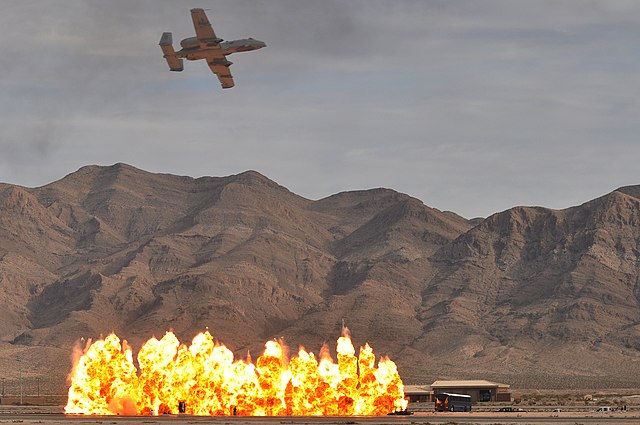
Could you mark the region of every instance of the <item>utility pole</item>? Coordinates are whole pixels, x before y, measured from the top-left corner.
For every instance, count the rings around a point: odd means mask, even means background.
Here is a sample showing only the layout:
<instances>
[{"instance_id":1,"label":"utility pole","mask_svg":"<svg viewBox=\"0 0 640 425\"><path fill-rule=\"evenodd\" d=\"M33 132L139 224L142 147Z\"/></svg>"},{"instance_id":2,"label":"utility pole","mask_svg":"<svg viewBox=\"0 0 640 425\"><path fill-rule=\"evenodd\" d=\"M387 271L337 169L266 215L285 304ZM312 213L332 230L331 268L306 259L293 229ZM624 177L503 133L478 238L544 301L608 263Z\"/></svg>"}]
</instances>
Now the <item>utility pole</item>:
<instances>
[{"instance_id":1,"label":"utility pole","mask_svg":"<svg viewBox=\"0 0 640 425\"><path fill-rule=\"evenodd\" d=\"M5 377L1 378L2 384L2 395L4 398L5 394L5 378L3 378Z\"/></svg>"},{"instance_id":2,"label":"utility pole","mask_svg":"<svg viewBox=\"0 0 640 425\"><path fill-rule=\"evenodd\" d=\"M37 377L37 396L40 397L40 377Z\"/></svg>"}]
</instances>

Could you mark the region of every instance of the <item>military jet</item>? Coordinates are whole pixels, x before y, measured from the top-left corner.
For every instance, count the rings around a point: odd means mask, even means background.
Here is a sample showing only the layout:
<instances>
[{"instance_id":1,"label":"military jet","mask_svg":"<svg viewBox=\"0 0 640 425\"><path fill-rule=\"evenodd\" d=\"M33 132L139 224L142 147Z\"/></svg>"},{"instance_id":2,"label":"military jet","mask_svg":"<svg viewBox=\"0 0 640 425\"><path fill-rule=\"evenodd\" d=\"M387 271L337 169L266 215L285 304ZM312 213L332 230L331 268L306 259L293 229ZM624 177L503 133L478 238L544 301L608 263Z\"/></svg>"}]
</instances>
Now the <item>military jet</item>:
<instances>
[{"instance_id":1,"label":"military jet","mask_svg":"<svg viewBox=\"0 0 640 425\"><path fill-rule=\"evenodd\" d=\"M225 41L217 37L203 9L202 8L191 9L191 14L196 33L195 37L186 38L180 42L182 49L176 52L173 47L172 32L164 32L159 43L171 71L183 71L183 58L190 60L198 60L205 59L213 73L218 77L223 89L234 87L234 81L229 68L232 63L226 59L226 56L233 53L256 50L266 46L264 42L252 38L230 41Z\"/></svg>"}]
</instances>

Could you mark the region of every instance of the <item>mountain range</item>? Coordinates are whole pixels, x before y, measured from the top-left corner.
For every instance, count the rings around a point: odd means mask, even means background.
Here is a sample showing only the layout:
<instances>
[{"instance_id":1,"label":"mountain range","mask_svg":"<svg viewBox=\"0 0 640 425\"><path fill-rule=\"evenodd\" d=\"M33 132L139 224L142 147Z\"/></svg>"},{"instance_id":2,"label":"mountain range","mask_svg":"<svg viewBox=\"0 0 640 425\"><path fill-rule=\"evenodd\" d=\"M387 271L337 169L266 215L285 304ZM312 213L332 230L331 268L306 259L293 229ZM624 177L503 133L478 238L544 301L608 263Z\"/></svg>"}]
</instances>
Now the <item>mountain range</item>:
<instances>
[{"instance_id":1,"label":"mountain range","mask_svg":"<svg viewBox=\"0 0 640 425\"><path fill-rule=\"evenodd\" d=\"M386 188L345 192L314 201L297 195L255 171L224 177L191 177L150 173L122 163L111 166L87 166L57 181L35 189L0 183L0 365L9 384L19 378L40 380L50 392L65 392L73 348L82 340L115 332L137 350L150 336L160 337L171 328L183 343L206 328L240 357L261 355L265 340L281 337L293 353L300 345L317 353L325 341L333 350L344 320L356 346L369 342L377 354L393 358L405 383L429 383L438 378L492 379L521 387L572 388L636 387L640 363L640 186L627 186L578 206L560 210L537 207L516 207L474 220L424 205L419 199Z\"/></svg>"}]
</instances>

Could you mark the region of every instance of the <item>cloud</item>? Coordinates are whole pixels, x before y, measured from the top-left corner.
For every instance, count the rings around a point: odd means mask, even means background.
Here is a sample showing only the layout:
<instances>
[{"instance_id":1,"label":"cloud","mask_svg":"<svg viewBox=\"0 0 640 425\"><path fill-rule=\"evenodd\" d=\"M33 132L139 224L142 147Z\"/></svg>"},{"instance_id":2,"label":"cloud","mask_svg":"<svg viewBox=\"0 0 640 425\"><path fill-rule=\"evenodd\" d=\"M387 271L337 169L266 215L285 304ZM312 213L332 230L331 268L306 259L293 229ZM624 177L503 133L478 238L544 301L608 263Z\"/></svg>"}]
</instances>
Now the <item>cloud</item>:
<instances>
[{"instance_id":1,"label":"cloud","mask_svg":"<svg viewBox=\"0 0 640 425\"><path fill-rule=\"evenodd\" d=\"M171 1L135 1L25 0L5 5L0 20L1 69L0 92L0 180L35 186L52 181L86 164L124 162L150 170L198 176L227 174L255 168L305 197L318 198L338 191L383 186L409 193L429 205L470 216L483 215L521 203L560 207L578 203L622 185L637 183L632 159L638 157L640 64L640 3L633 1L589 1L575 0L520 2L504 1L276 0L265 2L245 0L202 1L219 36L229 39L251 36L267 42L267 49L231 56L237 87L222 92L205 63L186 63L183 73L170 73L157 45L162 31L173 31L175 42L194 34L187 4Z\"/></svg>"}]
</instances>

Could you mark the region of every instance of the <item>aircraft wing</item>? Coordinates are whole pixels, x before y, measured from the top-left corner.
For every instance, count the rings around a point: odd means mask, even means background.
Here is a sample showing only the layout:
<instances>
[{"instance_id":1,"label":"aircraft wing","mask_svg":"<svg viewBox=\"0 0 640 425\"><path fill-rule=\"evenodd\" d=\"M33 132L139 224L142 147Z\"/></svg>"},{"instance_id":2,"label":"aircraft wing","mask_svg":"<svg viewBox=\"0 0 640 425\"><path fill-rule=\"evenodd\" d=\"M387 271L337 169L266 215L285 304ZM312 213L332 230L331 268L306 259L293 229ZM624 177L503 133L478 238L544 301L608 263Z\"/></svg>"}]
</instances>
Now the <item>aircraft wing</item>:
<instances>
[{"instance_id":1,"label":"aircraft wing","mask_svg":"<svg viewBox=\"0 0 640 425\"><path fill-rule=\"evenodd\" d=\"M231 64L225 64L217 63L214 61L209 61L208 64L213 73L217 76L221 84L223 89L228 88L234 87L234 82L233 77L230 72L229 65Z\"/></svg>"},{"instance_id":2,"label":"aircraft wing","mask_svg":"<svg viewBox=\"0 0 640 425\"><path fill-rule=\"evenodd\" d=\"M210 41L214 40L219 42L217 37L208 19L204 10L200 8L191 9L191 13L197 39L203 41Z\"/></svg>"}]
</instances>

